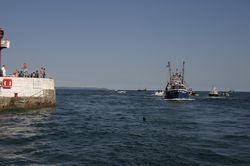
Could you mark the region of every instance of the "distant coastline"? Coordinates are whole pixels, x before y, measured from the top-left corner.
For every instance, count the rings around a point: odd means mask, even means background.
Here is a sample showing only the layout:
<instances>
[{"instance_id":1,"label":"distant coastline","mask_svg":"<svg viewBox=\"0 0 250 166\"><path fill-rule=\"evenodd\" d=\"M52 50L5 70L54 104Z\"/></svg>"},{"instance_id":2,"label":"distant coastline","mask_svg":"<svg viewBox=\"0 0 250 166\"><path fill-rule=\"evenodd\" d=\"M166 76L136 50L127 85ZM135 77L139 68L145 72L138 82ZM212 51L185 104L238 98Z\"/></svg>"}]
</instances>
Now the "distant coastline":
<instances>
[{"instance_id":1,"label":"distant coastline","mask_svg":"<svg viewBox=\"0 0 250 166\"><path fill-rule=\"evenodd\" d=\"M89 90L110 90L112 89L104 88L90 87L54 87L57 89L70 89L75 90L76 89Z\"/></svg>"},{"instance_id":2,"label":"distant coastline","mask_svg":"<svg viewBox=\"0 0 250 166\"><path fill-rule=\"evenodd\" d=\"M66 89L77 90L81 89L82 90L107 90L107 91L111 90L111 91L115 90L119 90L134 91L138 91L138 89L121 89L123 88L119 89L112 89L106 88L90 87L54 87L57 89ZM246 92L246 93L250 92L250 91L240 90L235 90L235 92ZM197 92L208 92L211 90L197 90ZM147 91L156 91L160 89L158 89L147 89ZM229 92L226 90L222 90L219 92Z\"/></svg>"}]
</instances>

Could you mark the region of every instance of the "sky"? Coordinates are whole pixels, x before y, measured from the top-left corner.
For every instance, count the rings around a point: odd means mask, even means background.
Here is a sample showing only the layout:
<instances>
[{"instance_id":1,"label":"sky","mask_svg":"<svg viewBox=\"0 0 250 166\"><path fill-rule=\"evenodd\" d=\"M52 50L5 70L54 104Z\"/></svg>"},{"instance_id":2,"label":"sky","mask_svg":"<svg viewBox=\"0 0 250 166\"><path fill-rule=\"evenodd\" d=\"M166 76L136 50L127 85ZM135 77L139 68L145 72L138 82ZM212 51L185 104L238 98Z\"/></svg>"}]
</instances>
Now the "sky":
<instances>
[{"instance_id":1,"label":"sky","mask_svg":"<svg viewBox=\"0 0 250 166\"><path fill-rule=\"evenodd\" d=\"M164 89L169 78L166 66L169 60L173 68L180 68L185 60L185 78L189 87L198 90L210 90L214 84L219 90L250 91L250 1L246 0L21 0L0 0L1 6L0 25L5 31L5 39L11 40L11 48L2 50L2 62L6 65L8 75L21 68L24 63L28 63L30 73L43 66L47 68L47 75L55 79L56 87L92 87L114 89Z\"/></svg>"}]
</instances>

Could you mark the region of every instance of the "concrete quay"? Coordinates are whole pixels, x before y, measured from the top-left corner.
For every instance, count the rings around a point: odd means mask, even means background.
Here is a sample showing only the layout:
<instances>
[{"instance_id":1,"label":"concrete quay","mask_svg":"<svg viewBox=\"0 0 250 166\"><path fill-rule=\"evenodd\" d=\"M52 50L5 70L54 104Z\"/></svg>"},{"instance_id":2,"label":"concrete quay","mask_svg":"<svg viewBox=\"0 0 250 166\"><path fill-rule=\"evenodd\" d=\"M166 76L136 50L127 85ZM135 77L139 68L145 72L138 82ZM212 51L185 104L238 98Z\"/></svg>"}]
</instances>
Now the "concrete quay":
<instances>
[{"instance_id":1,"label":"concrete quay","mask_svg":"<svg viewBox=\"0 0 250 166\"><path fill-rule=\"evenodd\" d=\"M55 89L54 80L49 78L34 78L14 77L0 77L0 111L2 110L17 109L28 109L35 108L50 107L54 107L56 104L56 94Z\"/></svg>"}]
</instances>

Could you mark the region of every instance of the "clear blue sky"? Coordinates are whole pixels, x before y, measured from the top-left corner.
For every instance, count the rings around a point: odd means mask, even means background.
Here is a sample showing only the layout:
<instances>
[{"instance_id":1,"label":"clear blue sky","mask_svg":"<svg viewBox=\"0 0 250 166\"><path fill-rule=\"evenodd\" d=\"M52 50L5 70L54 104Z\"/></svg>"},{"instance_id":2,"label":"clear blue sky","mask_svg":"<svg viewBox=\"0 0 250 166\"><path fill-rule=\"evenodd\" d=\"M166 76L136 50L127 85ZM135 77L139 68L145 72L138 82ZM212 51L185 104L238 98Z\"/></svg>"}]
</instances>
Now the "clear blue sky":
<instances>
[{"instance_id":1,"label":"clear blue sky","mask_svg":"<svg viewBox=\"0 0 250 166\"><path fill-rule=\"evenodd\" d=\"M197 90L210 90L212 85L216 85L219 90L230 89L250 91L250 1L246 0L9 0L1 1L0 27L5 28L5 38L11 39L11 48L3 51L3 62L7 67L7 72L11 73L20 68L24 62L28 63L30 72L45 66L48 71L48 75L56 79L56 86L77 87L95 87L115 89L163 89L169 76L165 66L169 60L175 66L181 66L182 61L186 60L186 80L189 86Z\"/></svg>"}]
</instances>

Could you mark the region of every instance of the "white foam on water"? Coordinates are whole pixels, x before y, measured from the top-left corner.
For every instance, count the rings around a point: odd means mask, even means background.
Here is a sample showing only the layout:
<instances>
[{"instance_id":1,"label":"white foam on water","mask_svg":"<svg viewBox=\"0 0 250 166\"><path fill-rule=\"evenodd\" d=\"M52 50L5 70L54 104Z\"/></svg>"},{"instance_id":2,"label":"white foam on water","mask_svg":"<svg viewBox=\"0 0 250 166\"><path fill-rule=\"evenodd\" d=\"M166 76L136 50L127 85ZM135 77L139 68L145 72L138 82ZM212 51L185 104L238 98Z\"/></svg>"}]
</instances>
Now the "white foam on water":
<instances>
[{"instance_id":1,"label":"white foam on water","mask_svg":"<svg viewBox=\"0 0 250 166\"><path fill-rule=\"evenodd\" d=\"M208 99L225 99L227 97L223 96L208 96L204 98Z\"/></svg>"},{"instance_id":2,"label":"white foam on water","mask_svg":"<svg viewBox=\"0 0 250 166\"><path fill-rule=\"evenodd\" d=\"M175 98L173 99L165 99L163 100L172 101L194 101L196 99L188 98Z\"/></svg>"}]
</instances>

